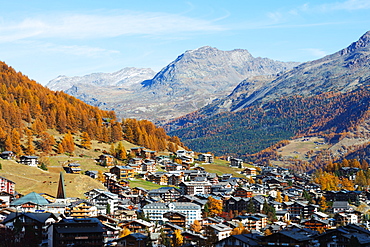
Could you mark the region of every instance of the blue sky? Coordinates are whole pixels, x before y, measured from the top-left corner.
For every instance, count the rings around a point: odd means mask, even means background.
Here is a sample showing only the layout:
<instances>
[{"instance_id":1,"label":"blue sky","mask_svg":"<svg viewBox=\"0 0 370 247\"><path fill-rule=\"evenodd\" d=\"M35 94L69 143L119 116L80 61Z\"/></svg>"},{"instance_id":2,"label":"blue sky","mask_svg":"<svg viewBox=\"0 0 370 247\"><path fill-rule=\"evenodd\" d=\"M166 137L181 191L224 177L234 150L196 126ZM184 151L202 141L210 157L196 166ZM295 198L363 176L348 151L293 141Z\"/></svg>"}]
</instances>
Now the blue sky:
<instances>
[{"instance_id":1,"label":"blue sky","mask_svg":"<svg viewBox=\"0 0 370 247\"><path fill-rule=\"evenodd\" d=\"M247 49L254 57L266 57L283 61L297 61L302 62L316 59L335 52L349 45L370 29L370 0L320 0L312 1L290 0L283 1L269 0L254 1L250 0L194 0L186 1L176 0L136 1L116 0L77 0L50 1L26 0L6 1L0 0L0 60L40 83L45 84L59 75L73 76L99 72L113 72L126 67L151 68L158 71L185 51L208 45L222 50Z\"/></svg>"}]
</instances>

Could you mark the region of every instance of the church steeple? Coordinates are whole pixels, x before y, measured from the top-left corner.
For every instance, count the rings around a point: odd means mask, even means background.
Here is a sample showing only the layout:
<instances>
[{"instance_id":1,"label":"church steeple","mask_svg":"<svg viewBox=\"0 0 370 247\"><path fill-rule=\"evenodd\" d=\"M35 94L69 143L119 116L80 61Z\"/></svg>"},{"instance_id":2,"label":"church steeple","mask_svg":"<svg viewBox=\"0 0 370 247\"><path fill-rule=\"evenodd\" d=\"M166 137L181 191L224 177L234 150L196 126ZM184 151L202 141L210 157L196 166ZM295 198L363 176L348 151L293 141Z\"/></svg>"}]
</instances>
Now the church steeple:
<instances>
[{"instance_id":1,"label":"church steeple","mask_svg":"<svg viewBox=\"0 0 370 247\"><path fill-rule=\"evenodd\" d=\"M66 195L64 185L64 179L63 172L60 172L60 175L58 187L57 194L56 198L59 199L66 199Z\"/></svg>"}]
</instances>

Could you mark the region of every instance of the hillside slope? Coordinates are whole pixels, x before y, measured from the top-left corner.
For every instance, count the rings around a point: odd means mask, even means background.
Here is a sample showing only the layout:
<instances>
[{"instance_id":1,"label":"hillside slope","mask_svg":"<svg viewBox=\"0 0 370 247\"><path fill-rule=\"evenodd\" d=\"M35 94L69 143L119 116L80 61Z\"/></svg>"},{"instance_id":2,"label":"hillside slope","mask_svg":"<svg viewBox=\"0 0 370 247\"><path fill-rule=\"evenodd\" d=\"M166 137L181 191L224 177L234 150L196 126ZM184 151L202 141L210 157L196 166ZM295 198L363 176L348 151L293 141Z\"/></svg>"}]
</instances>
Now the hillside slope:
<instances>
[{"instance_id":1,"label":"hillside slope","mask_svg":"<svg viewBox=\"0 0 370 247\"><path fill-rule=\"evenodd\" d=\"M16 182L16 190L24 194L34 191L38 193L42 192L55 195L59 171L64 171L64 167L69 163L74 162L81 163L82 174L65 174L68 197L83 197L83 193L94 188L103 188L101 183L83 174L87 170L108 171L108 169L97 164L95 160L104 152L113 155L117 160L118 165L123 164L127 158L127 150L137 145L157 151L170 151L175 152L182 143L178 138L168 136L162 128L158 128L151 122L147 120L123 119L120 123L116 118L115 113L101 110L97 107L91 106L63 92L55 92L31 80L4 63L0 61L0 151L12 151L15 155L14 160L1 160L0 175ZM47 165L48 171L44 171L38 168L16 163L22 155L34 155L39 156L40 165Z\"/></svg>"},{"instance_id":2,"label":"hillside slope","mask_svg":"<svg viewBox=\"0 0 370 247\"><path fill-rule=\"evenodd\" d=\"M51 171L44 171L40 169L16 163L15 161L5 161L1 160L2 168L0 171L0 176L4 177L16 183L16 191L24 195L31 192L42 193L46 193L53 196L56 196L59 178L59 172L63 170L61 166L57 168L51 169ZM97 188L100 189L105 189L102 183L87 176L82 174L64 174L65 182L65 189L68 197L73 197L84 198L84 192Z\"/></svg>"},{"instance_id":3,"label":"hillside slope","mask_svg":"<svg viewBox=\"0 0 370 247\"><path fill-rule=\"evenodd\" d=\"M167 136L162 128L158 128L152 123L146 120L124 119L118 123L114 111L104 111L89 105L63 92L55 92L29 79L21 73L17 72L1 61L0 66L0 150L14 151L18 156L24 153L29 155L38 154L73 152L73 145L84 145L82 139L86 142L90 140L95 140L106 143L113 143L125 140L150 149L162 151L168 148L173 148L173 144L182 145L179 139ZM54 134L47 133L48 130L55 130ZM82 140L76 141L77 137Z\"/></svg>"}]
</instances>

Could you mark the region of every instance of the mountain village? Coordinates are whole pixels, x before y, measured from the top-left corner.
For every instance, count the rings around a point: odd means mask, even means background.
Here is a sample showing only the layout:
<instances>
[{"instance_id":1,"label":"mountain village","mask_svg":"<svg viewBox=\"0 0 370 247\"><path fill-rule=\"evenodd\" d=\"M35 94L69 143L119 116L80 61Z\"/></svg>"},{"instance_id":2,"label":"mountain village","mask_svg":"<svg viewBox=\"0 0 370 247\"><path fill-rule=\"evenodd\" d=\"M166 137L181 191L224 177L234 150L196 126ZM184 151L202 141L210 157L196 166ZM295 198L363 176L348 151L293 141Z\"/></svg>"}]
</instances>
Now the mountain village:
<instances>
[{"instance_id":1,"label":"mountain village","mask_svg":"<svg viewBox=\"0 0 370 247\"><path fill-rule=\"evenodd\" d=\"M301 63L285 63L259 57L253 58L248 51L238 49L226 52L208 46L185 52L154 76L152 72L130 69L111 74L95 74L85 77L59 77L51 84L55 87L65 84L69 89L62 91L52 91L0 61L0 247L38 246L61 247L73 246L164 247L259 247L270 246L339 247L370 246L370 120L370 75L369 71L370 35L370 31L346 48L317 60ZM127 70L140 75L134 84ZM309 148L304 148L310 138L317 138ZM52 158L54 163L48 167Z\"/></svg>"},{"instance_id":2,"label":"mountain village","mask_svg":"<svg viewBox=\"0 0 370 247\"><path fill-rule=\"evenodd\" d=\"M168 157L142 147L136 147L126 151L130 158L126 165L116 165L115 158L108 154L103 154L96 158L97 171L101 165L108 167L109 171L102 174L95 170L86 171L85 175L102 182L106 189L93 189L84 193L85 198L71 198L65 192L64 173L80 174L81 170L78 163L69 163L60 174L58 189L54 195L33 192L23 195L17 194L17 184L0 176L0 217L1 235L0 246L123 246L127 247L154 246L215 246L219 247L238 246L370 246L370 236L368 216L363 210L370 204L370 193L366 191L323 191L318 184L313 183L310 174L296 174L286 168L245 163L240 159L229 157L225 158L230 166L236 169L241 176L236 177L231 174L218 174L206 172L203 165L213 165L214 155L207 153L195 155L193 151L179 150ZM23 156L18 158L11 152L3 152L0 156L4 159L10 159L38 169L38 156ZM130 187L130 182L134 179L142 179L164 187L149 190L139 187ZM354 180L359 169L345 167L347 178Z\"/></svg>"}]
</instances>

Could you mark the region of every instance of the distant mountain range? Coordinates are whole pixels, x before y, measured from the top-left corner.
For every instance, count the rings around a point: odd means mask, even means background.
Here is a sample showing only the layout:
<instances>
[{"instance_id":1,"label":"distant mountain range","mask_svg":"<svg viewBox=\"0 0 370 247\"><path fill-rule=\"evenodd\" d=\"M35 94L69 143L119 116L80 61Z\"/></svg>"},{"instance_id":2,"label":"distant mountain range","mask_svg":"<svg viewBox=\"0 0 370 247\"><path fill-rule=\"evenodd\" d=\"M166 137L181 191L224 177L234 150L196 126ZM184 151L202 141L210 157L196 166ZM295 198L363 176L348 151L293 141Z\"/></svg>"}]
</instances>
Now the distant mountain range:
<instances>
[{"instance_id":1,"label":"distant mountain range","mask_svg":"<svg viewBox=\"0 0 370 247\"><path fill-rule=\"evenodd\" d=\"M255 58L246 50L239 49L231 51L223 51L208 46L193 50L187 51L156 74L150 69L127 68L114 73L96 73L80 77L72 77L60 76L48 83L47 87L53 90L61 90L86 102L106 110L114 110L119 117L128 118L147 119L158 122L164 122L197 110L219 98L228 95L243 79L254 76L274 74L291 69L299 64L294 62L282 62L260 57Z\"/></svg>"},{"instance_id":2,"label":"distant mountain range","mask_svg":"<svg viewBox=\"0 0 370 247\"><path fill-rule=\"evenodd\" d=\"M76 76L72 77L60 76L54 79L47 84L47 88L48 87L55 91L65 91L73 87L91 86L108 87L117 87L121 88L130 89L139 83L145 80L152 78L155 74L154 70L147 68L140 68L128 67L113 73L95 73L83 76Z\"/></svg>"},{"instance_id":3,"label":"distant mountain range","mask_svg":"<svg viewBox=\"0 0 370 247\"><path fill-rule=\"evenodd\" d=\"M58 78L56 83L47 85L52 89L58 88L58 84L66 84L70 88L62 90L85 101L99 106L104 109L115 110L119 116L153 120L164 125L170 135L178 135L186 145L196 151L205 152L211 151L217 155L229 154L240 157L260 151L280 141L304 135L321 135L331 144L330 152L341 157L360 155L370 160L370 156L367 152L370 139L370 32L366 32L358 41L335 53L316 60L300 64L292 62L286 63L264 58L255 58L246 50L221 51L208 46L185 52L155 75L148 73L146 79L139 78L129 86L101 83L96 79L82 86L80 82L81 78Z\"/></svg>"}]
</instances>

